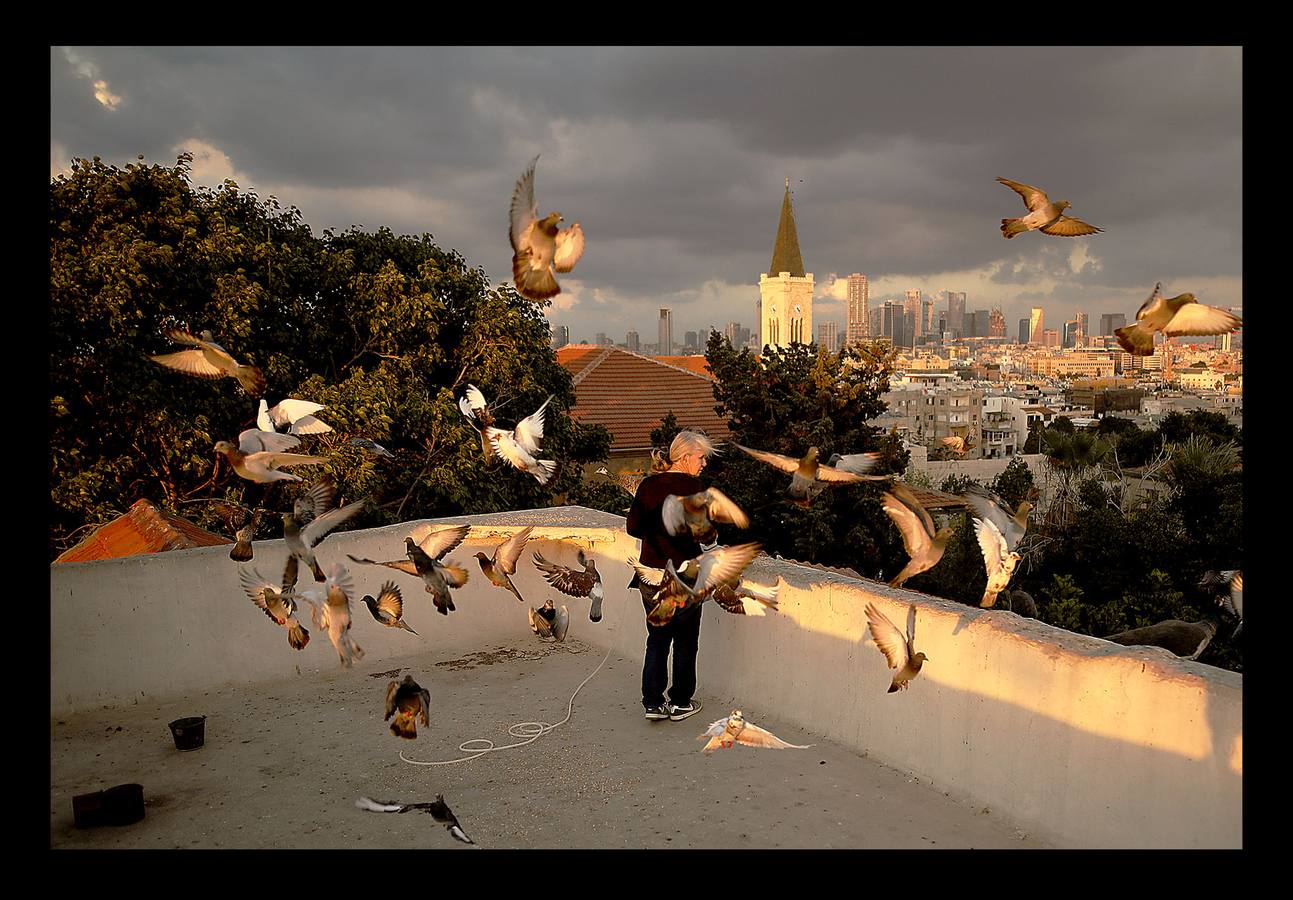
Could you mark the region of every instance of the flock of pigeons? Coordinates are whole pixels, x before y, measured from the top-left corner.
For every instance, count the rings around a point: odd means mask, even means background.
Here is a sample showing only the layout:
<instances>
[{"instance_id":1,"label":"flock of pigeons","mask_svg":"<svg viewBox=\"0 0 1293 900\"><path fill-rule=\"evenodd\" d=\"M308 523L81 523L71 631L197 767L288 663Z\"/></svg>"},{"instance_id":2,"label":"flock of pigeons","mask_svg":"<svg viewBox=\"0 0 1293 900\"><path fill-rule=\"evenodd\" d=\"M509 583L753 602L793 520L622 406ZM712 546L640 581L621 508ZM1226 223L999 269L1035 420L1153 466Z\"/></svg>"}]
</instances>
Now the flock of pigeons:
<instances>
[{"instance_id":1,"label":"flock of pigeons","mask_svg":"<svg viewBox=\"0 0 1293 900\"><path fill-rule=\"evenodd\" d=\"M315 553L326 536L364 510L367 497L334 507L335 485L326 475L299 496L281 517L288 556L282 578L276 583L249 566L239 569L244 592L275 624L286 629L291 648L305 649L310 634L297 618L298 602L308 603L315 627L326 632L345 668L365 655L352 636L351 599L357 592L346 566L336 562L325 572ZM882 508L901 533L909 561L888 584L895 587L939 564L953 528L939 528L911 490L894 476L871 475L878 453L835 454L823 465L814 446L799 459L734 444L742 452L791 476L786 497L805 508L828 487L868 481L887 481ZM713 599L726 612L761 616L778 609L777 588L747 581L742 576L761 549L757 542L711 548L681 565L656 569L631 558L637 581L648 587L644 604L649 622L665 624L681 609ZM583 253L585 238L579 222L564 230L560 212L539 218L533 190L537 156L516 184L508 217L515 285L524 298L542 301L561 292L554 273L571 272ZM289 398L270 408L260 399L255 427L242 431L236 444L221 439L213 448L241 478L269 489L275 482L303 480L287 468L324 463L327 458L295 451L302 437L333 431L315 415L323 405ZM468 583L468 569L446 558L468 536L468 524L436 528L422 524L405 537L404 558L382 561L348 555L354 564L383 566L420 579L440 615L454 611L453 592ZM557 461L540 458L545 412L552 397L510 429L499 427L482 392L469 383L459 402L461 412L478 432L486 463L498 458L546 486L557 469ZM1015 571L1031 505L1025 500L1015 511L988 489L972 487L961 495L977 514L973 520L988 579L981 606L992 607ZM1192 294L1163 299L1158 285L1129 328L1119 329L1118 340L1130 353L1152 354L1155 334L1218 334L1235 330L1241 322L1228 312L1198 304ZM165 335L191 349L151 357L157 363L190 376L235 379L251 397L262 398L268 385L259 367L239 363L204 330L198 337L178 327ZM715 543L717 522L748 529L749 517L717 487L693 495L668 497L661 512L667 530L674 535L687 531L703 545ZM906 688L928 658L915 648L915 604L909 607L905 634L871 603L864 609L874 641L894 673L888 692ZM1023 197L1028 215L1001 221L1005 238L1036 229L1047 235L1078 236L1102 230L1064 214L1068 201L1051 202L1040 188L998 178ZM590 621L600 622L604 590L594 559L578 551L580 570L550 562L536 551L531 560L551 586L567 596L590 599ZM430 693L408 675L387 685L383 714L395 736L415 740L417 722L429 726ZM774 749L796 748L733 711L700 734L705 754L737 744ZM521 529L487 554L474 554L486 579L525 602L511 579L533 527ZM267 513L263 501L253 507L212 499L237 539L230 556L241 563L253 559L252 538ZM404 603L398 583L387 579L376 594L360 598L377 624L418 634L404 619ZM439 795L434 803L396 803L358 799L358 807L380 813L427 809L457 840L472 843ZM563 642L569 630L569 610L548 598L542 607L527 608L530 629L541 637ZM1204 578L1207 586L1228 589L1226 608L1242 620L1242 576L1236 571ZM358 435L351 443L385 459L393 454L370 439ZM297 586L300 565L308 567L316 584L305 589Z\"/></svg>"}]
</instances>

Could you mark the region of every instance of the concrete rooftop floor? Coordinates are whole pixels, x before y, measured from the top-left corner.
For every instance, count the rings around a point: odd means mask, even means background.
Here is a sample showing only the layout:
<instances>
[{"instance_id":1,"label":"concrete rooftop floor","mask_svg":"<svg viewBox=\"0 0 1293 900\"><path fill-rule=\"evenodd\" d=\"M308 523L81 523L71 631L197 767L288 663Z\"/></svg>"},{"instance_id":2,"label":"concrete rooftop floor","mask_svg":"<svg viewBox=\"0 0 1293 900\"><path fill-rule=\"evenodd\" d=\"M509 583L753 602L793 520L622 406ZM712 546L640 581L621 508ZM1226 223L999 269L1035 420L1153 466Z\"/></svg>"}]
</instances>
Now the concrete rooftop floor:
<instances>
[{"instance_id":1,"label":"concrete rooftop floor","mask_svg":"<svg viewBox=\"0 0 1293 900\"><path fill-rule=\"evenodd\" d=\"M577 695L570 721L528 745L453 765L418 768L399 759L446 760L462 757L458 744L476 738L515 744L506 729L519 721L561 721L571 695L606 653L573 637L561 645L518 636L475 651L436 650L273 683L231 686L164 702L149 700L51 719L50 841L54 848L372 848L469 850L425 813L376 814L354 808L356 797L413 802L443 797L480 848L1037 848L1051 845L991 810L958 800L895 769L762 713L757 697L717 697L705 693L703 640L698 695L704 711L683 722L646 722L640 706L641 659L612 655ZM130 782L143 784L147 816L133 825L79 830L73 825L72 796ZM414 742L393 737L382 717L386 684L408 672L432 693L432 724ZM776 751L737 747L703 757L697 734L735 708L790 743L813 744L812 749ZM167 722L188 715L206 715L205 747L188 753L175 750Z\"/></svg>"}]
</instances>

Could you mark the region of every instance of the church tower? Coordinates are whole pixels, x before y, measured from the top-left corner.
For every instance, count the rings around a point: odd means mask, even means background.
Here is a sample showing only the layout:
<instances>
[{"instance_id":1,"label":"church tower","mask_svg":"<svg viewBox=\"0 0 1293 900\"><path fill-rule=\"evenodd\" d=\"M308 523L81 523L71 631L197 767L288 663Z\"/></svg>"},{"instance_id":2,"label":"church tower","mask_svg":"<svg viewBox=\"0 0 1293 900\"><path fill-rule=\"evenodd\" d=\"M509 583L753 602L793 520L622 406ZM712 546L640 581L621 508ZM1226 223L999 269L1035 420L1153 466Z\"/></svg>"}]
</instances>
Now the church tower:
<instances>
[{"instance_id":1,"label":"church tower","mask_svg":"<svg viewBox=\"0 0 1293 900\"><path fill-rule=\"evenodd\" d=\"M760 346L786 347L793 342L808 344L814 340L812 316L813 274L806 273L800 251L792 206L789 182L787 177L784 198L769 272L760 275Z\"/></svg>"}]
</instances>

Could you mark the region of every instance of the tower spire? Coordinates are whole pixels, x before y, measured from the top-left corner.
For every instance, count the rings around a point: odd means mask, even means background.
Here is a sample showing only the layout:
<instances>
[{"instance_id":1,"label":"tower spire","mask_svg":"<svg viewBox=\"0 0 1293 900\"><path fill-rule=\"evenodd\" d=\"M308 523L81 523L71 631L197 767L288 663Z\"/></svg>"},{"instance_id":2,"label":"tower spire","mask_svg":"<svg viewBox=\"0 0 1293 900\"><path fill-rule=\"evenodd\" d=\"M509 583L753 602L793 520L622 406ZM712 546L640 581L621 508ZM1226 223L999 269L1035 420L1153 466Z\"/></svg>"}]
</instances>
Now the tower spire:
<instances>
[{"instance_id":1,"label":"tower spire","mask_svg":"<svg viewBox=\"0 0 1293 900\"><path fill-rule=\"evenodd\" d=\"M805 268L800 251L791 201L789 178L785 178L785 191L773 253L768 275L774 278L784 271L789 272L792 277L805 277Z\"/></svg>"}]
</instances>

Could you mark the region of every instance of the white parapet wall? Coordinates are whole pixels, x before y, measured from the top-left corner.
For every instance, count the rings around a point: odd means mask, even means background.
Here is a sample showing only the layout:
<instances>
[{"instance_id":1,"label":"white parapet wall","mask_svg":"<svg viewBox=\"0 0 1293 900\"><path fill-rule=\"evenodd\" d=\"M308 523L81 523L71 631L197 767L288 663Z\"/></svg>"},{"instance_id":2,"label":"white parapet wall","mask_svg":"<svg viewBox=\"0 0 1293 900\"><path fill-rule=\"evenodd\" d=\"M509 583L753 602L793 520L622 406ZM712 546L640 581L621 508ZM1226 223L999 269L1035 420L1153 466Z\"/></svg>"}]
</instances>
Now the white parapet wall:
<instances>
[{"instance_id":1,"label":"white parapet wall","mask_svg":"<svg viewBox=\"0 0 1293 900\"><path fill-rule=\"evenodd\" d=\"M1058 629L1002 610L986 610L765 557L756 561L747 576L766 584L782 583L780 612L764 616L733 616L709 603L702 626L698 698L731 698L757 721L761 712L798 725L1016 820L1063 847L1208 848L1242 846L1242 676L1149 648L1128 648ZM51 565L51 716L152 698L174 698L230 684L272 681L338 667L336 652L303 614L311 644L298 653L243 593L227 548L214 547L103 561ZM590 623L587 600L555 596L571 608L571 636L632 658L642 656L646 630L639 592L627 588L638 542L623 532L623 518L577 506L436 520L474 525L467 542L450 556L471 569L471 581L455 595L456 612L439 616L417 579L391 570L351 564L344 554L385 560L403 557L403 538L414 523L332 535L319 547L322 565L346 562L361 593L376 594L382 581L395 580L405 596L405 618L420 635L379 626L356 597L353 634L366 653L354 677L381 671L381 662L423 649L475 649L529 635L523 604L485 579L473 557L525 525L535 525L530 545L552 560L573 565L577 547L593 553L606 588L603 621ZM930 659L908 690L888 694L891 672L869 637L864 609L870 601L902 628L910 603L916 606L916 644ZM553 594L524 553L514 581L533 606ZM253 566L271 578L280 573L287 554L282 541L256 542Z\"/></svg>"}]
</instances>

